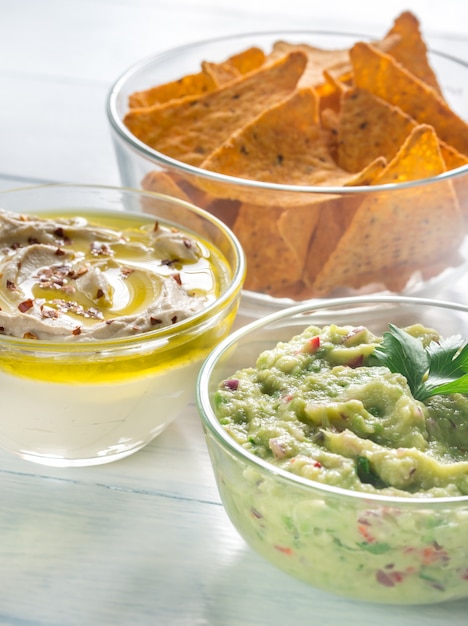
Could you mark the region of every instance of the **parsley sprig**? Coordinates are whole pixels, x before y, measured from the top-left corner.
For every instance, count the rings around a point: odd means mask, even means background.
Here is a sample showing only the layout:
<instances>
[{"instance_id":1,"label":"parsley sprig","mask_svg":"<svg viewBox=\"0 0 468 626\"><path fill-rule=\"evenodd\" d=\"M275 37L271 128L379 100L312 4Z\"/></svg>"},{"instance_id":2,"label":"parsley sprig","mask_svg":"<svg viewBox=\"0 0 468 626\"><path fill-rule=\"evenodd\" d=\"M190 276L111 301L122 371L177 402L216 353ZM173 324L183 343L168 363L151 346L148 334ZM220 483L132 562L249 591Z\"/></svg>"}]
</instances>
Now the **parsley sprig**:
<instances>
[{"instance_id":1,"label":"parsley sprig","mask_svg":"<svg viewBox=\"0 0 468 626\"><path fill-rule=\"evenodd\" d=\"M414 397L422 402L432 396L441 394L446 395L457 393L468 394L468 343L463 344L463 339L459 336L453 336L434 341L425 347L420 340L412 336L404 330L390 324L390 331L383 334L382 342L376 348L373 353L377 360L395 373L401 373L406 379Z\"/></svg>"}]
</instances>

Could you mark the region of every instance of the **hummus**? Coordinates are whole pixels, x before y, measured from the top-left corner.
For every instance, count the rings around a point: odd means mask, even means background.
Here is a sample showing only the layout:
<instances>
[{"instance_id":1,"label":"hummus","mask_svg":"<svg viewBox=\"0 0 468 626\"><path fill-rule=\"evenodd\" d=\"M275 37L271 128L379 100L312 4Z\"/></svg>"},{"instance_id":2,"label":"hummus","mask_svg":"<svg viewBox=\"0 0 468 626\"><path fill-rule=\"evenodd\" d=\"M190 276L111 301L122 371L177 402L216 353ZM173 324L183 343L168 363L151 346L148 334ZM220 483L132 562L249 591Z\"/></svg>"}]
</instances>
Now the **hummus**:
<instances>
[{"instance_id":1,"label":"hummus","mask_svg":"<svg viewBox=\"0 0 468 626\"><path fill-rule=\"evenodd\" d=\"M339 327L332 325L323 328L311 327L288 343L282 343L259 356L256 367L240 371L222 384L217 397L218 416L223 425L234 438L249 451L283 469L307 478L346 489L400 496L410 495L453 496L468 495L468 397L463 395L435 396L423 403L413 397L404 376L383 366L369 366L369 357L381 340L365 328ZM407 330L426 343L437 336L433 330L415 326Z\"/></svg>"},{"instance_id":2,"label":"hummus","mask_svg":"<svg viewBox=\"0 0 468 626\"><path fill-rule=\"evenodd\" d=\"M236 529L253 548L282 570L317 587L356 599L397 604L433 603L468 596L468 549L465 542L468 525L468 498L447 502L443 496L468 496L468 399L465 395L435 396L423 403L412 396L405 378L381 366L372 366L371 354L382 339L364 328L328 326L323 328L311 327L294 338L260 354L255 366L238 371L221 383L213 398L213 407L222 427L245 449L269 463L271 471L222 450L210 440L210 451L217 469L217 482L225 508ZM438 336L436 332L418 325L405 329L425 343ZM276 468L301 477L297 482L285 480ZM317 483L333 487L316 490ZM304 486L303 477L316 482Z\"/></svg>"},{"instance_id":3,"label":"hummus","mask_svg":"<svg viewBox=\"0 0 468 626\"><path fill-rule=\"evenodd\" d=\"M240 282L235 285L232 262L214 242L216 229L204 239L178 229L170 222L155 221L154 217L121 210L84 210L76 217L73 208L31 216L0 212L0 352L0 388L3 416L0 422L0 446L32 461L48 465L67 466L95 465L122 458L145 446L171 423L189 402L201 361L210 349L228 333L237 311ZM229 285L237 286L229 296Z\"/></svg>"},{"instance_id":4,"label":"hummus","mask_svg":"<svg viewBox=\"0 0 468 626\"><path fill-rule=\"evenodd\" d=\"M183 232L154 221L133 219L116 225L110 217L101 215L90 221L85 217L35 217L0 211L0 333L17 337L54 341L101 340L144 333L176 323L190 317L214 300L218 292L217 267L210 249L202 242Z\"/></svg>"}]
</instances>

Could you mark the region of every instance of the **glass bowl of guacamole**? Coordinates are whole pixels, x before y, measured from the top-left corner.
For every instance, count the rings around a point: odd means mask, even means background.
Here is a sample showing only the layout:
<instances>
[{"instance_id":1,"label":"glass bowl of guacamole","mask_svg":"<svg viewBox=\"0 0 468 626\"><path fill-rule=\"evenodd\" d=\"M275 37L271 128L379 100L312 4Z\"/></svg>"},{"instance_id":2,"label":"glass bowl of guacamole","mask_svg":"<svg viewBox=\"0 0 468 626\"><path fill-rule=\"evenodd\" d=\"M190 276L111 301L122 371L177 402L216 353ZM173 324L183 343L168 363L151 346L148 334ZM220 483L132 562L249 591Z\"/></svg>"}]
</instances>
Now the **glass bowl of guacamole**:
<instances>
[{"instance_id":1,"label":"glass bowl of guacamole","mask_svg":"<svg viewBox=\"0 0 468 626\"><path fill-rule=\"evenodd\" d=\"M221 499L233 525L251 547L280 569L318 588L359 600L399 604L435 603L468 596L468 393L468 306L429 299L392 296L373 296L336 299L304 303L257 320L231 334L213 350L202 366L197 384L197 402Z\"/></svg>"},{"instance_id":2,"label":"glass bowl of guacamole","mask_svg":"<svg viewBox=\"0 0 468 626\"><path fill-rule=\"evenodd\" d=\"M112 187L49 185L0 192L0 391L2 399L2 417L0 421L0 447L31 461L54 466L79 466L101 464L127 456L146 445L170 424L191 398L200 363L230 329L236 314L245 270L243 253L237 240L221 222L191 204L160 195Z\"/></svg>"}]
</instances>

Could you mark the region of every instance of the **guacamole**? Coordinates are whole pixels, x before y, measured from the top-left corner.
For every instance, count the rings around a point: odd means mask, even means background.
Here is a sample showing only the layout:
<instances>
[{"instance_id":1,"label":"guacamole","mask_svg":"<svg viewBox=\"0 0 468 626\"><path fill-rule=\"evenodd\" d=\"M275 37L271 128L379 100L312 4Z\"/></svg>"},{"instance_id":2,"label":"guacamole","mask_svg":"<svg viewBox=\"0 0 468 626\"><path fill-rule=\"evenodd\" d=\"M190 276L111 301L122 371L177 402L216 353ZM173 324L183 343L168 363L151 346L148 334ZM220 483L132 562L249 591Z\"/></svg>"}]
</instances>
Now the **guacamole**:
<instances>
[{"instance_id":1,"label":"guacamole","mask_svg":"<svg viewBox=\"0 0 468 626\"><path fill-rule=\"evenodd\" d=\"M414 398L405 377L377 363L373 352L383 341L365 328L329 326L321 328L313 327L259 355L255 366L241 370L221 382L213 398L213 407L223 428L244 448L272 466L273 472L235 457L216 459L217 447L211 449L218 471L217 482L227 514L246 541L259 553L286 572L318 587L357 599L389 603L430 603L468 596L468 549L465 544L468 520L468 472L468 397L460 394L436 395L423 402ZM425 345L440 338L435 331L418 325L405 329ZM310 486L288 480L274 472L275 467L311 481ZM314 483L325 484L333 489L314 489ZM445 496L458 498L447 502Z\"/></svg>"},{"instance_id":2,"label":"guacamole","mask_svg":"<svg viewBox=\"0 0 468 626\"><path fill-rule=\"evenodd\" d=\"M374 362L371 355L382 340L365 328L330 326L324 328L310 327L287 343L279 343L275 348L260 355L254 368L244 369L222 383L217 393L217 415L226 430L247 450L285 470L312 480L347 489L393 495L468 496L468 397L460 394L433 397L424 402L415 399L404 376ZM417 325L406 330L426 344L438 337L435 331Z\"/></svg>"}]
</instances>

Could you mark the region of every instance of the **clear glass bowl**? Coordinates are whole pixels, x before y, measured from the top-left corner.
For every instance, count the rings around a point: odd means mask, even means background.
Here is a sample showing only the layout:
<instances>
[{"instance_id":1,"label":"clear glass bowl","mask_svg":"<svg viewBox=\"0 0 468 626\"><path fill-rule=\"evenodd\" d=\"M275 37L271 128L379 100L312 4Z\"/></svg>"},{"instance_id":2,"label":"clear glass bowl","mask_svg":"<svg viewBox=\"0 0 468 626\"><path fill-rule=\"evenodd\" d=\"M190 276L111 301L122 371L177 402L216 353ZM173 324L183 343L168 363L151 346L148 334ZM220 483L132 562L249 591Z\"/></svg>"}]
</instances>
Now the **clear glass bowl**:
<instances>
[{"instance_id":1,"label":"clear glass bowl","mask_svg":"<svg viewBox=\"0 0 468 626\"><path fill-rule=\"evenodd\" d=\"M198 208L171 198L132 190L93 186L51 185L0 192L0 206L5 210L28 214L49 214L106 219L107 215L126 220L130 225L136 217L143 223L153 223L156 217L160 222L196 233L218 250L224 276L217 299L196 314L172 326L128 337L72 343L62 343L0 335L0 392L2 399L2 416L0 420L0 447L31 461L54 466L81 466L105 463L122 458L140 449L163 431L186 405L192 396L200 362L229 331L236 315L245 271L245 260L237 240L223 224Z\"/></svg>"},{"instance_id":2,"label":"clear glass bowl","mask_svg":"<svg viewBox=\"0 0 468 626\"><path fill-rule=\"evenodd\" d=\"M317 291L311 281L317 269L310 270L323 242L323 237L314 238L315 227L314 204L320 203L320 214L326 225L346 221L357 204L387 201L393 206L403 203L408 208L408 196L424 194L428 202L448 185L456 188L466 225L468 212L468 165L423 181L368 187L305 187L263 183L222 175L185 164L152 149L135 137L122 121L129 109L128 100L131 94L199 71L201 60L218 62L252 45L269 52L274 41L282 40L294 43L307 43L321 48L334 49L348 48L358 40L369 39L361 35L326 32L280 32L253 33L188 44L143 60L126 71L117 80L108 94L107 110L121 178L124 185L136 188L149 185L152 190L188 196L191 201L221 218L239 237L248 258L248 270L243 301L252 309L256 308L262 314L311 298L384 292L435 297L439 288L458 277L467 269L468 246L466 231L434 262L424 258L424 242L416 239L417 252L410 266L376 276L371 273L359 287L352 287L351 281L335 286L329 285L329 293ZM431 50L429 57L449 104L460 117L468 120L468 64L442 53ZM236 219L242 206L249 203L249 198L255 198L254 224L240 232ZM281 240L268 232L272 224L281 224L285 235ZM384 233L387 227L384 222L379 232ZM229 198L244 198L244 203ZM220 191L207 193L208 188Z\"/></svg>"},{"instance_id":3,"label":"clear glass bowl","mask_svg":"<svg viewBox=\"0 0 468 626\"><path fill-rule=\"evenodd\" d=\"M203 364L197 385L197 402L220 495L228 516L239 533L252 548L280 569L316 587L355 599L382 603L409 604L435 603L468 596L468 548L465 540L468 527L468 497L391 497L346 490L323 484L289 473L248 452L231 437L218 422L213 402L214 394L220 382L232 376L238 369L254 366L257 356L264 350L273 348L278 341L287 341L310 325L340 324L365 325L378 335L387 330L389 321L401 326L419 322L435 328L444 335L460 334L468 338L468 306L426 299L376 296L329 300L314 304L301 304L254 321L233 333L216 347Z\"/></svg>"}]
</instances>

